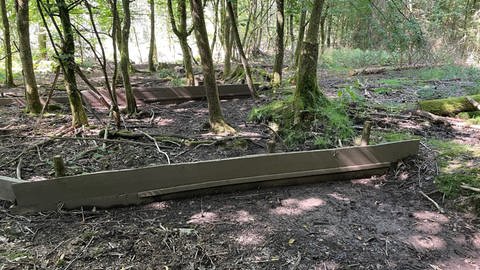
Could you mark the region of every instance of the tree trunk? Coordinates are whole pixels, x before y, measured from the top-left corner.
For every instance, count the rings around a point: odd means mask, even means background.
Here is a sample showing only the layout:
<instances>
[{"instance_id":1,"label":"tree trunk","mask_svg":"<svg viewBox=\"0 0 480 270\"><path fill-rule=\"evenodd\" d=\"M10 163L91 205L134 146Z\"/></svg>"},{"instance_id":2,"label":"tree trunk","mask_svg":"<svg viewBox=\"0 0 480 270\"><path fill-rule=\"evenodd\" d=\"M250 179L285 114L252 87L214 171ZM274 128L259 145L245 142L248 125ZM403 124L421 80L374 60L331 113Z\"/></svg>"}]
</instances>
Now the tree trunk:
<instances>
[{"instance_id":1,"label":"tree trunk","mask_svg":"<svg viewBox=\"0 0 480 270\"><path fill-rule=\"evenodd\" d=\"M216 82L215 73L212 56L209 45L204 16L202 1L200 0L190 0L191 8L191 15L195 30L195 34L201 59L205 86L209 112L209 120L212 131L216 133L233 133L236 131L226 123L223 116L220 105L217 85Z\"/></svg>"},{"instance_id":2,"label":"tree trunk","mask_svg":"<svg viewBox=\"0 0 480 270\"><path fill-rule=\"evenodd\" d=\"M65 0L56 0L57 5L63 31L62 58L60 58L63 70L66 90L69 100L72 117L72 125L76 127L84 125L88 125L88 120L84 109L80 92L78 89L75 74L75 66L76 66L74 57L75 51L75 46L73 32L70 19L68 6L65 2Z\"/></svg>"},{"instance_id":3,"label":"tree trunk","mask_svg":"<svg viewBox=\"0 0 480 270\"><path fill-rule=\"evenodd\" d=\"M129 59L129 47L128 43L129 39L131 22L130 9L130 0L122 0L123 14L124 14L120 40L120 67L123 79L123 83L126 95L127 107L127 113L132 114L137 113L137 107L135 98L131 84L129 74L130 70L129 68L130 64Z\"/></svg>"},{"instance_id":4,"label":"tree trunk","mask_svg":"<svg viewBox=\"0 0 480 270\"><path fill-rule=\"evenodd\" d=\"M14 87L13 75L12 68L12 52L10 38L10 27L7 13L6 4L5 0L0 0L0 10L2 19L4 39L3 37L4 44L5 58L5 71L6 75L5 82L6 87Z\"/></svg>"},{"instance_id":5,"label":"tree trunk","mask_svg":"<svg viewBox=\"0 0 480 270\"><path fill-rule=\"evenodd\" d=\"M25 85L25 94L28 112L36 114L41 113L42 107L39 96L34 71L30 44L29 27L29 15L28 0L15 0L15 7L17 15L17 27L19 43L19 49L22 66Z\"/></svg>"},{"instance_id":6,"label":"tree trunk","mask_svg":"<svg viewBox=\"0 0 480 270\"><path fill-rule=\"evenodd\" d=\"M250 67L244 51L243 48L238 30L237 25L237 23L232 4L231 2L227 2L227 6L228 12L230 16L232 24L232 33L234 38L236 42L237 48L241 58L242 64L245 72L247 83L251 94L255 99L256 95L255 88L251 74Z\"/></svg>"},{"instance_id":7,"label":"tree trunk","mask_svg":"<svg viewBox=\"0 0 480 270\"><path fill-rule=\"evenodd\" d=\"M153 72L157 69L155 67L156 57L156 52L155 31L155 4L154 0L149 0L150 8L150 45L149 50L148 61L149 71Z\"/></svg>"},{"instance_id":8,"label":"tree trunk","mask_svg":"<svg viewBox=\"0 0 480 270\"><path fill-rule=\"evenodd\" d=\"M187 83L189 86L193 86L195 82L193 73L192 56L188 43L188 37L191 31L187 31L187 17L186 0L178 0L177 12L180 17L177 26L177 24L173 10L172 0L167 0L167 7L170 19L172 30L179 40L182 51L184 68L185 68Z\"/></svg>"},{"instance_id":9,"label":"tree trunk","mask_svg":"<svg viewBox=\"0 0 480 270\"><path fill-rule=\"evenodd\" d=\"M299 24L299 31L298 35L296 48L295 53L295 67L297 67L299 63L299 59L301 54L302 46L304 38L304 35L306 23L306 10L307 9L303 8L301 14Z\"/></svg>"},{"instance_id":10,"label":"tree trunk","mask_svg":"<svg viewBox=\"0 0 480 270\"><path fill-rule=\"evenodd\" d=\"M38 35L39 53L40 57L43 59L47 59L47 36L44 28L42 27L40 27Z\"/></svg>"},{"instance_id":11,"label":"tree trunk","mask_svg":"<svg viewBox=\"0 0 480 270\"><path fill-rule=\"evenodd\" d=\"M317 74L317 66L319 50L319 28L324 0L314 0L308 28L303 45L302 52L297 73L297 84L294 96L295 116L295 124L300 122L307 116L308 111L316 107L316 105L324 99L326 100L318 85Z\"/></svg>"},{"instance_id":12,"label":"tree trunk","mask_svg":"<svg viewBox=\"0 0 480 270\"><path fill-rule=\"evenodd\" d=\"M277 11L276 14L276 41L275 56L275 60L273 70L273 86L277 86L281 85L282 79L283 62L284 56L284 24L285 26L284 19L284 0L276 0Z\"/></svg>"},{"instance_id":13,"label":"tree trunk","mask_svg":"<svg viewBox=\"0 0 480 270\"><path fill-rule=\"evenodd\" d=\"M233 44L233 40L231 36L231 20L230 16L228 12L226 12L226 1L231 1L229 0L221 0L222 2L222 20L221 18L222 26L222 42L224 49L224 65L223 70L224 78L227 78L228 76L231 72L231 64Z\"/></svg>"}]
</instances>

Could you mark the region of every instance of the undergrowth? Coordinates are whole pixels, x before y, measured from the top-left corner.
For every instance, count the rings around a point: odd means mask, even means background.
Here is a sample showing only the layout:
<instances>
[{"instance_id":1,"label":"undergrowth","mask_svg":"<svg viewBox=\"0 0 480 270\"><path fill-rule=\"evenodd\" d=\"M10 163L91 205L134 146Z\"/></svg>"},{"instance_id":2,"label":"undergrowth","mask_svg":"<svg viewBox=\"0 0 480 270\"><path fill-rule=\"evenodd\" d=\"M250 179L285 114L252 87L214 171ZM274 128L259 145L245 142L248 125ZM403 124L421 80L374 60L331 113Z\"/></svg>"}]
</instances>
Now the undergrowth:
<instances>
[{"instance_id":1,"label":"undergrowth","mask_svg":"<svg viewBox=\"0 0 480 270\"><path fill-rule=\"evenodd\" d=\"M429 142L438 153L439 174L435 180L436 183L439 188L447 197L453 198L463 197L468 199L466 200L461 200L469 203L461 206L473 207L478 212L480 212L480 197L476 194L461 188L462 185L467 185L476 188L480 188L480 169L478 168L480 156L480 147L476 146L470 146L447 140L430 140Z\"/></svg>"},{"instance_id":2,"label":"undergrowth","mask_svg":"<svg viewBox=\"0 0 480 270\"><path fill-rule=\"evenodd\" d=\"M346 103L342 97L334 101L330 101L323 99L318 101L316 107L309 110L308 114L309 118L301 123L295 124L294 97L291 95L282 99L271 102L271 103L252 110L249 117L250 121L260 122L268 124L275 123L279 128L278 133L283 139L285 144L291 148L299 144L303 144L307 141L312 141L317 148L326 148L336 146L339 140L343 142L351 142L354 135L353 125L346 112Z\"/></svg>"},{"instance_id":3,"label":"undergrowth","mask_svg":"<svg viewBox=\"0 0 480 270\"><path fill-rule=\"evenodd\" d=\"M399 62L399 55L395 53L391 53L386 51L380 50L370 50L350 49L345 48L341 49L332 49L326 50L321 59L323 69L324 68L339 71L344 71L349 70L353 68L359 68L371 66L380 66L393 65Z\"/></svg>"}]
</instances>

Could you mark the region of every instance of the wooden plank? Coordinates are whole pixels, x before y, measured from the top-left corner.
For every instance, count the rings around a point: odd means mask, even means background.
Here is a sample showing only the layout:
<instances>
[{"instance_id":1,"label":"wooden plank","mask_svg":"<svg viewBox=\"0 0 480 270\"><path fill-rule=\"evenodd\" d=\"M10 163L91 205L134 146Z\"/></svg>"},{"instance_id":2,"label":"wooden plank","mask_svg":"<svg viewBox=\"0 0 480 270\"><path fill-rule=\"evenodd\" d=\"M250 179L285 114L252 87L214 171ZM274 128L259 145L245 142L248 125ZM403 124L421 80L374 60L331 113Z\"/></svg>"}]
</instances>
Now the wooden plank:
<instances>
[{"instance_id":1,"label":"wooden plank","mask_svg":"<svg viewBox=\"0 0 480 270\"><path fill-rule=\"evenodd\" d=\"M13 202L15 201L15 196L12 187L13 184L24 183L25 183L25 181L13 178L0 176L0 200L3 200Z\"/></svg>"},{"instance_id":2,"label":"wooden plank","mask_svg":"<svg viewBox=\"0 0 480 270\"><path fill-rule=\"evenodd\" d=\"M255 186L297 183L302 183L302 179L327 180L325 176L333 178L337 175L363 175L363 173L387 168L391 163L417 153L419 140L409 141L370 146L301 152L282 153L259 155L219 160L180 164L166 165L147 168L105 172L61 178L54 180L14 184L13 188L18 206L27 209L39 210L56 209L58 204L62 204L66 208L76 208L82 206L93 205L103 207L141 203L153 196L163 196L208 189L226 187L233 191L233 186Z\"/></svg>"}]
</instances>

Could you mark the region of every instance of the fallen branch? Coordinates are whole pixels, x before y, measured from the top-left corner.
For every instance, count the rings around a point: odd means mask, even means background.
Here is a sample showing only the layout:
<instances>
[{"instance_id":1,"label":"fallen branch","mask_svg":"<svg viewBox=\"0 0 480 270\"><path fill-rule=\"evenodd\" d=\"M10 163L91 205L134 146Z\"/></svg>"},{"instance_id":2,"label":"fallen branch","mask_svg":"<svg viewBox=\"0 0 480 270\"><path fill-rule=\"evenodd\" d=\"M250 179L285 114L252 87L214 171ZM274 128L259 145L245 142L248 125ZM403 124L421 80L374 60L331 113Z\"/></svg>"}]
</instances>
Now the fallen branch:
<instances>
[{"instance_id":1,"label":"fallen branch","mask_svg":"<svg viewBox=\"0 0 480 270\"><path fill-rule=\"evenodd\" d=\"M467 96L466 99L468 100L470 104L476 108L478 109L476 110L480 110L480 103L475 100L472 98Z\"/></svg>"},{"instance_id":2,"label":"fallen branch","mask_svg":"<svg viewBox=\"0 0 480 270\"><path fill-rule=\"evenodd\" d=\"M419 193L432 203L439 211L439 212L443 214L444 213L445 213L444 209L435 201L430 197L422 191L419 191Z\"/></svg>"},{"instance_id":3,"label":"fallen branch","mask_svg":"<svg viewBox=\"0 0 480 270\"><path fill-rule=\"evenodd\" d=\"M140 132L150 139L154 142L157 149L159 153L163 154L167 159L168 164L172 164L171 163L170 159L167 153L161 150L157 142L157 140L148 134L142 131L138 131Z\"/></svg>"},{"instance_id":4,"label":"fallen branch","mask_svg":"<svg viewBox=\"0 0 480 270\"><path fill-rule=\"evenodd\" d=\"M477 188L469 186L463 183L460 187L467 190L473 191L479 193L480 193L480 188Z\"/></svg>"},{"instance_id":5,"label":"fallen branch","mask_svg":"<svg viewBox=\"0 0 480 270\"><path fill-rule=\"evenodd\" d=\"M456 97L443 99L439 99L419 101L419 106L421 110L430 112L437 115L450 116L462 112L474 111L479 110L469 99L473 100L477 105L480 100L480 95L473 95L475 96L463 97Z\"/></svg>"},{"instance_id":6,"label":"fallen branch","mask_svg":"<svg viewBox=\"0 0 480 270\"><path fill-rule=\"evenodd\" d=\"M418 65L394 66L370 67L351 70L349 73L350 76L365 75L380 74L391 71L399 71L413 69L429 68L434 67L442 66L442 65L420 64L416 64Z\"/></svg>"}]
</instances>

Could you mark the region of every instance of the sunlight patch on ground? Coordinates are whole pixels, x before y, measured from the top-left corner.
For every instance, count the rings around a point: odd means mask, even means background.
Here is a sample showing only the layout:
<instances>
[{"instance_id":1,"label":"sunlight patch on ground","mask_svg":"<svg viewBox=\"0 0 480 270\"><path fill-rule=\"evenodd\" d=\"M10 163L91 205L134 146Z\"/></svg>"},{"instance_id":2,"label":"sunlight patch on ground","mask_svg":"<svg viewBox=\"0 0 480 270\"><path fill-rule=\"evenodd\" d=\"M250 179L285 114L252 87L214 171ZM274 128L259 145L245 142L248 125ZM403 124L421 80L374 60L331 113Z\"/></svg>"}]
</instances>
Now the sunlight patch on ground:
<instances>
[{"instance_id":1,"label":"sunlight patch on ground","mask_svg":"<svg viewBox=\"0 0 480 270\"><path fill-rule=\"evenodd\" d=\"M409 236L408 243L411 244L415 249L420 250L436 250L445 249L447 245L447 243L441 238L436 236L430 235L415 235L410 237Z\"/></svg>"},{"instance_id":2,"label":"sunlight patch on ground","mask_svg":"<svg viewBox=\"0 0 480 270\"><path fill-rule=\"evenodd\" d=\"M427 220L424 220L419 222L415 225L415 229L420 232L434 235L439 234L442 230L442 225L437 222L435 222Z\"/></svg>"},{"instance_id":3,"label":"sunlight patch on ground","mask_svg":"<svg viewBox=\"0 0 480 270\"><path fill-rule=\"evenodd\" d=\"M478 258L466 258L457 257L453 258L450 258L450 259L438 262L434 265L429 265L433 268L430 269L452 270L476 270L480 269L480 259Z\"/></svg>"},{"instance_id":4,"label":"sunlight patch on ground","mask_svg":"<svg viewBox=\"0 0 480 270\"><path fill-rule=\"evenodd\" d=\"M239 244L243 246L252 246L259 245L263 243L265 239L264 236L259 234L259 233L252 230L247 230L240 233L235 237L235 241Z\"/></svg>"},{"instance_id":5,"label":"sunlight patch on ground","mask_svg":"<svg viewBox=\"0 0 480 270\"><path fill-rule=\"evenodd\" d=\"M472 242L472 243L475 248L480 250L480 233L476 233L473 235Z\"/></svg>"},{"instance_id":6,"label":"sunlight patch on ground","mask_svg":"<svg viewBox=\"0 0 480 270\"><path fill-rule=\"evenodd\" d=\"M350 201L350 199L341 194L337 193L332 193L327 195L339 201L343 201L348 202Z\"/></svg>"},{"instance_id":7,"label":"sunlight patch on ground","mask_svg":"<svg viewBox=\"0 0 480 270\"><path fill-rule=\"evenodd\" d=\"M430 211L422 211L418 212L415 212L413 215L416 219L421 220L425 220L437 222L443 224L447 223L449 222L449 218L446 216L442 214Z\"/></svg>"},{"instance_id":8,"label":"sunlight patch on ground","mask_svg":"<svg viewBox=\"0 0 480 270\"><path fill-rule=\"evenodd\" d=\"M276 215L289 215L291 216L300 215L308 211L313 210L318 207L326 204L324 200L317 198L309 198L304 200L300 200L292 198L287 199L281 201L281 206L275 208L270 211Z\"/></svg>"},{"instance_id":9,"label":"sunlight patch on ground","mask_svg":"<svg viewBox=\"0 0 480 270\"><path fill-rule=\"evenodd\" d=\"M176 121L173 119L167 119L157 118L159 119L155 119L155 123L159 126L168 126L174 123Z\"/></svg>"},{"instance_id":10,"label":"sunlight patch on ground","mask_svg":"<svg viewBox=\"0 0 480 270\"><path fill-rule=\"evenodd\" d=\"M218 221L218 216L216 213L210 212L201 212L191 216L191 217L189 221L186 223L191 224L195 224L200 225L212 223Z\"/></svg>"},{"instance_id":11,"label":"sunlight patch on ground","mask_svg":"<svg viewBox=\"0 0 480 270\"><path fill-rule=\"evenodd\" d=\"M240 211L237 211L228 218L231 221L242 224L253 222L255 219L253 215L251 215L248 211L242 210L238 210Z\"/></svg>"}]
</instances>

